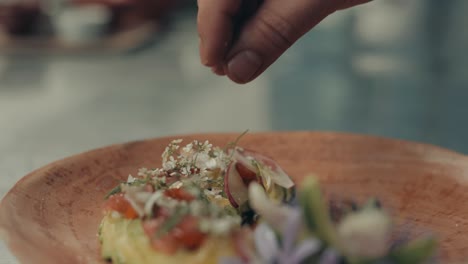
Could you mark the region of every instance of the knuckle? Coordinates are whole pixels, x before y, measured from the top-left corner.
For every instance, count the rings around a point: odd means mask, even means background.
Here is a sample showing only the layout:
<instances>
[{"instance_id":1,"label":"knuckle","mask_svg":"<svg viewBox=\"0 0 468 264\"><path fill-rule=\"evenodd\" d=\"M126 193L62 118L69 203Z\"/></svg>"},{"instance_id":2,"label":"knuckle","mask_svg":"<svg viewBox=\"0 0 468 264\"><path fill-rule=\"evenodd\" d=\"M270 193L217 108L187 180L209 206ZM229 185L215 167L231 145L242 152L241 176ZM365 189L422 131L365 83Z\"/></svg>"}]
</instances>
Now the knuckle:
<instances>
[{"instance_id":1,"label":"knuckle","mask_svg":"<svg viewBox=\"0 0 468 264\"><path fill-rule=\"evenodd\" d=\"M294 43L297 38L298 33L295 27L285 19L276 13L272 11L268 10L263 10L262 14L258 14L258 22L257 29L262 37L264 41L266 41L276 49L281 51L287 49Z\"/></svg>"},{"instance_id":2,"label":"knuckle","mask_svg":"<svg viewBox=\"0 0 468 264\"><path fill-rule=\"evenodd\" d=\"M362 4L369 2L371 0L338 0L335 9L339 10L344 9L345 9Z\"/></svg>"}]
</instances>

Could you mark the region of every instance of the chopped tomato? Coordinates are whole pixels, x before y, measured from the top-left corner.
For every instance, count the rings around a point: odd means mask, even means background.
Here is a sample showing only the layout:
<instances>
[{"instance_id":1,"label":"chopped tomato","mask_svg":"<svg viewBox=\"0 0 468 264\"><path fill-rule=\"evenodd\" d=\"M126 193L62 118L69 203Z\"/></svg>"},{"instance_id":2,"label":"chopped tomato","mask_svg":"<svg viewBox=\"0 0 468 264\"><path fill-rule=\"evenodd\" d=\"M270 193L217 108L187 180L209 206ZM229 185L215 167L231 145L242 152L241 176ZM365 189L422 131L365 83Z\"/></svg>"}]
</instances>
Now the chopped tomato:
<instances>
[{"instance_id":1,"label":"chopped tomato","mask_svg":"<svg viewBox=\"0 0 468 264\"><path fill-rule=\"evenodd\" d=\"M152 246L156 251L171 255L172 254L173 254L179 249L180 245L178 241L173 236L167 235L160 239L155 239L151 240L151 244Z\"/></svg>"},{"instance_id":2,"label":"chopped tomato","mask_svg":"<svg viewBox=\"0 0 468 264\"><path fill-rule=\"evenodd\" d=\"M153 237L156 232L160 227L164 220L163 218L155 218L157 219L153 219L145 220L142 222L143 231L144 229L145 233L150 237Z\"/></svg>"},{"instance_id":3,"label":"chopped tomato","mask_svg":"<svg viewBox=\"0 0 468 264\"><path fill-rule=\"evenodd\" d=\"M155 236L157 232L165 220L165 217L158 217L160 218L145 220L142 224L143 229L146 235L150 238L152 247L156 250L163 253L168 254L172 254L176 252L178 248L178 244L175 238L168 235L160 238L156 238Z\"/></svg>"},{"instance_id":4,"label":"chopped tomato","mask_svg":"<svg viewBox=\"0 0 468 264\"><path fill-rule=\"evenodd\" d=\"M122 193L112 195L106 202L104 206L104 210L107 211L115 211L119 213L128 219L134 219L138 218L138 214L127 199L126 199Z\"/></svg>"},{"instance_id":5,"label":"chopped tomato","mask_svg":"<svg viewBox=\"0 0 468 264\"><path fill-rule=\"evenodd\" d=\"M235 165L236 169L245 185L248 186L252 181L256 181L257 179L257 174L254 172L248 169L246 166L239 162L238 161Z\"/></svg>"},{"instance_id":6,"label":"chopped tomato","mask_svg":"<svg viewBox=\"0 0 468 264\"><path fill-rule=\"evenodd\" d=\"M176 188L172 189L168 189L163 193L167 196L177 200L186 201L191 201L195 199L195 197L191 194L183 189L179 188Z\"/></svg>"},{"instance_id":7,"label":"chopped tomato","mask_svg":"<svg viewBox=\"0 0 468 264\"><path fill-rule=\"evenodd\" d=\"M181 245L186 248L191 250L196 249L202 244L206 236L206 235L199 230L197 217L190 216L186 216L181 222L171 233L172 237L173 235Z\"/></svg>"},{"instance_id":8,"label":"chopped tomato","mask_svg":"<svg viewBox=\"0 0 468 264\"><path fill-rule=\"evenodd\" d=\"M167 234L161 237L156 236L157 232L166 219L162 217L155 219L147 220L143 222L143 228L145 232L151 240L151 245L156 250L168 254L174 254L179 248L183 248L191 250L197 249L203 242L206 236L206 235L199 230L198 225L198 220L192 216L187 216L175 227Z\"/></svg>"}]
</instances>

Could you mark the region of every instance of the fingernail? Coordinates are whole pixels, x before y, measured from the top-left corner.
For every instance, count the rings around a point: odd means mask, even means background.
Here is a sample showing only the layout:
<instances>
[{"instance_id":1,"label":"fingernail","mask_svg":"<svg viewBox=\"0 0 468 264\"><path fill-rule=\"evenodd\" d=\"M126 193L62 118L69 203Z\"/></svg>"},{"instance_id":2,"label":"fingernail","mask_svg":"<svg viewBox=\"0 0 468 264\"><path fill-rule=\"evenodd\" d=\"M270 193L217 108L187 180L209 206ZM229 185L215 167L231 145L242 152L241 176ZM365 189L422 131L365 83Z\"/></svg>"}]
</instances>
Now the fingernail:
<instances>
[{"instance_id":1,"label":"fingernail","mask_svg":"<svg viewBox=\"0 0 468 264\"><path fill-rule=\"evenodd\" d=\"M199 47L199 51L201 63L206 66L210 66L208 60L206 60L205 55L205 50L203 45L204 45L203 39L200 37L198 37Z\"/></svg>"},{"instance_id":2,"label":"fingernail","mask_svg":"<svg viewBox=\"0 0 468 264\"><path fill-rule=\"evenodd\" d=\"M219 76L224 76L225 74L224 69L220 66L216 66L211 68L212 72Z\"/></svg>"},{"instance_id":3,"label":"fingernail","mask_svg":"<svg viewBox=\"0 0 468 264\"><path fill-rule=\"evenodd\" d=\"M250 81L255 74L262 65L262 59L259 55L252 51L248 50L239 53L234 56L228 63L227 68L230 75L237 81L242 82L246 82Z\"/></svg>"}]
</instances>

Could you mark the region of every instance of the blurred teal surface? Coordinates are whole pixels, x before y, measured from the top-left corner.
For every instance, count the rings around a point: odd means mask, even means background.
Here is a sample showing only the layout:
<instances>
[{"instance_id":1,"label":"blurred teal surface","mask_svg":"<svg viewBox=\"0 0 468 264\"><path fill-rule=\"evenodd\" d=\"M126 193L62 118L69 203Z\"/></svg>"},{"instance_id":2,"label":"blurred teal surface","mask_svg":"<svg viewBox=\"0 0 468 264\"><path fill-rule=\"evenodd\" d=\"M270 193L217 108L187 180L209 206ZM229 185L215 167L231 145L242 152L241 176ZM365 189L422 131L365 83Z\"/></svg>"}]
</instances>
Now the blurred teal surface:
<instances>
[{"instance_id":1,"label":"blurred teal surface","mask_svg":"<svg viewBox=\"0 0 468 264\"><path fill-rule=\"evenodd\" d=\"M271 70L273 78L272 107L274 129L312 129L346 131L386 136L430 143L467 153L468 147L467 133L468 95L468 32L462 25L468 25L468 19L462 13L468 11L468 1L376 1L367 6L329 18L315 30L299 41Z\"/></svg>"}]
</instances>

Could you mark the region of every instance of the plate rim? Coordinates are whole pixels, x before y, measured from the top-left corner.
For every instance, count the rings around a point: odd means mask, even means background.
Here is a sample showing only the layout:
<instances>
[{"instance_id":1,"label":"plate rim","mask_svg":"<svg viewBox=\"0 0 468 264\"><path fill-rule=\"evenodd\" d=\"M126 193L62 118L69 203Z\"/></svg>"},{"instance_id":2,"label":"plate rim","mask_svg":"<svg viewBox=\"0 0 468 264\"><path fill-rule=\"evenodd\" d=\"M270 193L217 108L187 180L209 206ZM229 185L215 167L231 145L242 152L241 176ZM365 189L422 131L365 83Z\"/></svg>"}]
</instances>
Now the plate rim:
<instances>
[{"instance_id":1,"label":"plate rim","mask_svg":"<svg viewBox=\"0 0 468 264\"><path fill-rule=\"evenodd\" d=\"M242 133L228 132L222 132L218 133L214 132L203 132L201 133L185 133L170 135L166 135L117 143L101 146L83 151L55 160L35 169L24 175L17 181L15 183L0 200L0 212L3 207L3 205L14 189L21 184L21 183L43 171L58 164L89 154L114 148L121 148L135 144L160 140L168 140L177 138L194 137L227 136L232 136L234 139ZM259 136L290 135L294 136L307 134L313 136L326 136L343 137L367 139L396 144L401 144L412 145L416 147L433 150L450 155L456 156L460 158L464 158L468 160L468 156L460 152L428 143L396 138L370 134L347 132L328 131L318 130L287 130L283 131L261 131L249 132L244 136Z\"/></svg>"}]
</instances>

